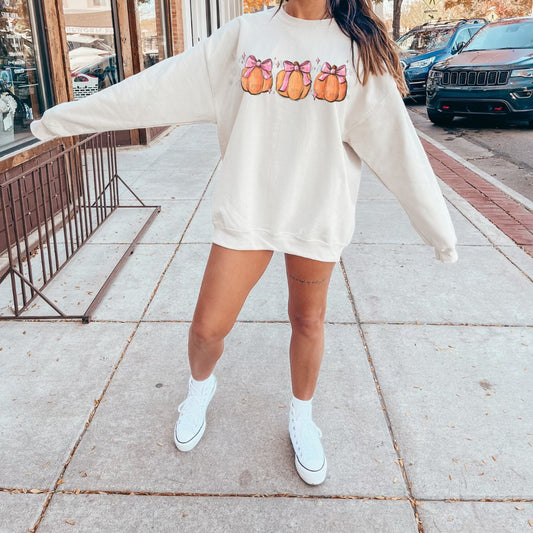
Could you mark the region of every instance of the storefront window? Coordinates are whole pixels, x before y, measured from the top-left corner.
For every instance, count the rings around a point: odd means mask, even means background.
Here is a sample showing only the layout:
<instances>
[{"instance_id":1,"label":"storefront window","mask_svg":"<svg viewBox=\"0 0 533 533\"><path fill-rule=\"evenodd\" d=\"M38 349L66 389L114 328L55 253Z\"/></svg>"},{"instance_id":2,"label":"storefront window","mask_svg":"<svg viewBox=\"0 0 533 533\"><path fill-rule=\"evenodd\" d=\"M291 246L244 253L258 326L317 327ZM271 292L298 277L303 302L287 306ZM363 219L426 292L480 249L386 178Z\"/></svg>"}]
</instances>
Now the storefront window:
<instances>
[{"instance_id":1,"label":"storefront window","mask_svg":"<svg viewBox=\"0 0 533 533\"><path fill-rule=\"evenodd\" d=\"M63 0L63 6L69 54L71 77L75 99L82 98L118 82L119 77L111 1L107 0Z\"/></svg>"},{"instance_id":2,"label":"storefront window","mask_svg":"<svg viewBox=\"0 0 533 533\"><path fill-rule=\"evenodd\" d=\"M141 49L142 49L144 69L168 57L166 26L166 2L163 0L137 0L139 18Z\"/></svg>"},{"instance_id":3,"label":"storefront window","mask_svg":"<svg viewBox=\"0 0 533 533\"><path fill-rule=\"evenodd\" d=\"M27 1L17 0L0 0L0 152L6 152L19 146L22 142L32 139L29 125L33 118L41 115L45 107L45 90L42 79L40 61L35 61L38 56L38 43L36 29L33 24L35 19L31 4Z\"/></svg>"}]
</instances>

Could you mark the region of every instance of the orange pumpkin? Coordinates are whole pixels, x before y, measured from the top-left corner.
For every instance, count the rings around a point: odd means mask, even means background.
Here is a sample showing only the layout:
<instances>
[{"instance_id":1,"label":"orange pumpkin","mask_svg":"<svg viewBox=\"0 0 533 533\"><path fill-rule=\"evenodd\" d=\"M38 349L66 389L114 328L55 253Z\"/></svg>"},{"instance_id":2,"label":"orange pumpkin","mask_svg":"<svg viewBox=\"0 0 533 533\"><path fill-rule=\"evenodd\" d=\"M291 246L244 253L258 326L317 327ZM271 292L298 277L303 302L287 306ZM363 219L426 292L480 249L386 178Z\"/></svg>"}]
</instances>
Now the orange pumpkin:
<instances>
[{"instance_id":1,"label":"orange pumpkin","mask_svg":"<svg viewBox=\"0 0 533 533\"><path fill-rule=\"evenodd\" d=\"M246 59L245 67L242 71L241 76L241 83L243 90L255 95L260 93L269 91L271 89L273 81L271 72L272 68L272 61L269 59L262 61L255 58L255 56L251 55Z\"/></svg>"},{"instance_id":2,"label":"orange pumpkin","mask_svg":"<svg viewBox=\"0 0 533 533\"><path fill-rule=\"evenodd\" d=\"M317 98L329 101L330 102L341 101L345 98L347 85L346 80L346 66L344 65L338 67L325 62L323 66L320 74L316 77L314 85L314 90Z\"/></svg>"},{"instance_id":3,"label":"orange pumpkin","mask_svg":"<svg viewBox=\"0 0 533 533\"><path fill-rule=\"evenodd\" d=\"M297 62L284 61L284 69L278 72L276 79L276 89L279 94L293 100L297 100L305 98L309 92L312 83L310 75L311 65L310 61L306 61L301 64Z\"/></svg>"}]
</instances>

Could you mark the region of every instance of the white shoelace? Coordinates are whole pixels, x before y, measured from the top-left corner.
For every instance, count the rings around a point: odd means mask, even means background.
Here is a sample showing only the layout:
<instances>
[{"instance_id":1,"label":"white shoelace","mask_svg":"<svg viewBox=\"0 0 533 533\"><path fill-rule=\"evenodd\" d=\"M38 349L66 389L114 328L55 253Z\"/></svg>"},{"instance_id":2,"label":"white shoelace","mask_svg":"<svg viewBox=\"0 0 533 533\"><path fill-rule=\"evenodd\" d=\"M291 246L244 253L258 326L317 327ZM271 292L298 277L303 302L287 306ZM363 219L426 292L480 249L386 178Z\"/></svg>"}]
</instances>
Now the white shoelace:
<instances>
[{"instance_id":1,"label":"white shoelace","mask_svg":"<svg viewBox=\"0 0 533 533\"><path fill-rule=\"evenodd\" d=\"M192 419L202 418L205 407L206 400L209 394L209 387L197 388L193 385L190 385L189 391L187 397L178 407L178 412L184 415L184 416L194 418Z\"/></svg>"},{"instance_id":2,"label":"white shoelace","mask_svg":"<svg viewBox=\"0 0 533 533\"><path fill-rule=\"evenodd\" d=\"M295 437L297 437L297 442L298 452L302 453L302 445L309 444L313 447L321 448L321 444L318 440L322 437L322 433L320 429L311 418L306 417L302 417L294 420L294 427ZM309 449L306 445L305 451L309 451Z\"/></svg>"}]
</instances>

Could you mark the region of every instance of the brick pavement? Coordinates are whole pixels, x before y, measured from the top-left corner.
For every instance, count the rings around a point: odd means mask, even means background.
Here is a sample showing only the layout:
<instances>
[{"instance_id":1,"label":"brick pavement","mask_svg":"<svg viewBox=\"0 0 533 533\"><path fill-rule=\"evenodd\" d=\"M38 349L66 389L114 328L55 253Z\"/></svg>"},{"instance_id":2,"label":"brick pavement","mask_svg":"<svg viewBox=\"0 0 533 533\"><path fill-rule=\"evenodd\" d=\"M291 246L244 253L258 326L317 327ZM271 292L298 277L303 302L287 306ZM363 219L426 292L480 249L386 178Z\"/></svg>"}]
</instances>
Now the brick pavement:
<instances>
[{"instance_id":1,"label":"brick pavement","mask_svg":"<svg viewBox=\"0 0 533 533\"><path fill-rule=\"evenodd\" d=\"M421 139L423 145L436 174L512 240L531 256L533 256L533 213L520 203L509 196L504 192L426 140Z\"/></svg>"}]
</instances>

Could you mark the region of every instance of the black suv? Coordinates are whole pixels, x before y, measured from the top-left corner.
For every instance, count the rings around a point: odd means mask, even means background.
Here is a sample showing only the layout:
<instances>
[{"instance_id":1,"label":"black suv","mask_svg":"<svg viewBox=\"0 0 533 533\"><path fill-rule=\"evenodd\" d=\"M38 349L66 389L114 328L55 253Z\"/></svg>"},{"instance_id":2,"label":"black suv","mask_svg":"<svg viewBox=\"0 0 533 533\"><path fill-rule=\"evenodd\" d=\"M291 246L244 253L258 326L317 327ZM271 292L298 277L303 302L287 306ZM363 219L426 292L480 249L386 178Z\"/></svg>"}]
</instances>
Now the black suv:
<instances>
[{"instance_id":1,"label":"black suv","mask_svg":"<svg viewBox=\"0 0 533 533\"><path fill-rule=\"evenodd\" d=\"M440 125L450 125L455 116L483 115L525 119L533 127L533 16L520 18L504 19L489 24L482 28L459 53L435 65L430 71L427 89L427 111L429 119L434 123Z\"/></svg>"},{"instance_id":2,"label":"black suv","mask_svg":"<svg viewBox=\"0 0 533 533\"><path fill-rule=\"evenodd\" d=\"M484 19L455 19L457 20L437 21L429 22L413 29L396 41L400 48L400 57L405 77L411 96L425 96L428 74L433 64L451 56L459 50L488 22Z\"/></svg>"}]
</instances>

